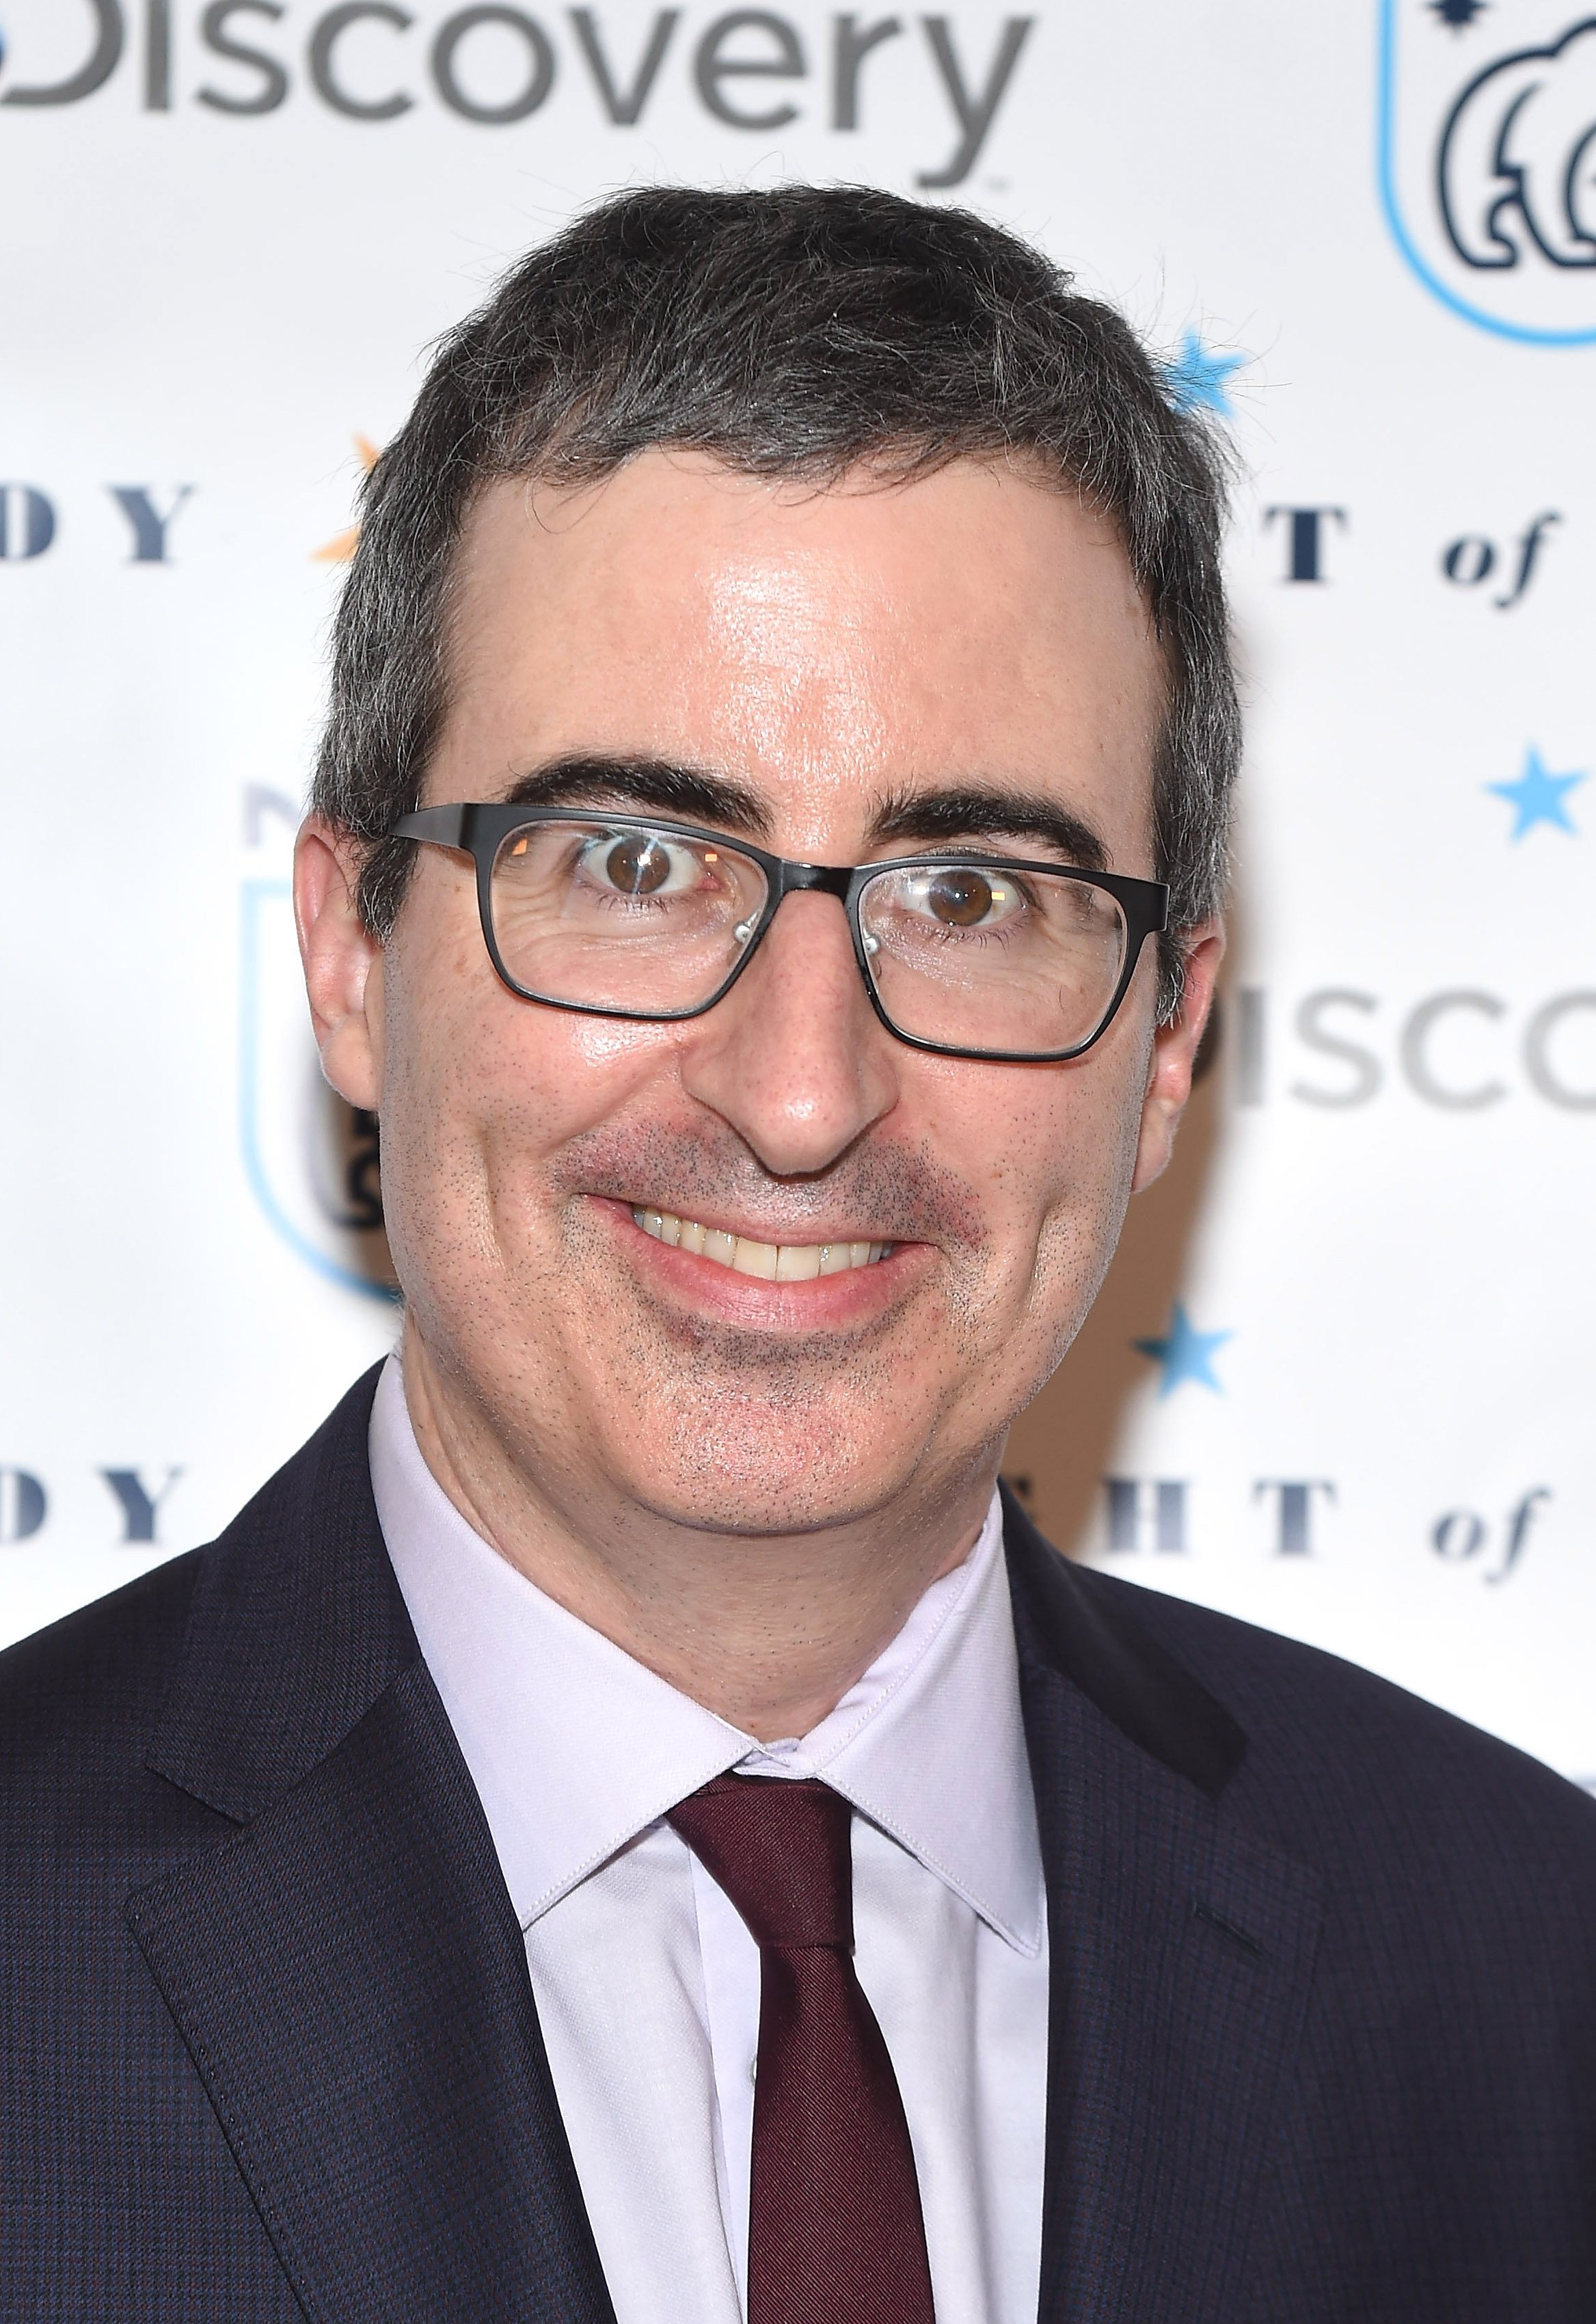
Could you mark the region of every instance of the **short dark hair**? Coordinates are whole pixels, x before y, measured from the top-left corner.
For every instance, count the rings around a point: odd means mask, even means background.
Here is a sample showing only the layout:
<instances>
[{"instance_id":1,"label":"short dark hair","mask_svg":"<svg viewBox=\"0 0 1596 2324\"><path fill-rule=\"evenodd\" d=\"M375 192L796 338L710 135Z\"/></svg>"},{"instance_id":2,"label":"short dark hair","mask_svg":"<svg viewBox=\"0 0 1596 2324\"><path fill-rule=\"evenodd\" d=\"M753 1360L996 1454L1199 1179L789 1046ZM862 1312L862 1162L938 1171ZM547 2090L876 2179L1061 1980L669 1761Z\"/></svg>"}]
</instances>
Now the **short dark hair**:
<instances>
[{"instance_id":1,"label":"short dark hair","mask_svg":"<svg viewBox=\"0 0 1596 2324\"><path fill-rule=\"evenodd\" d=\"M1071 277L1012 234L957 208L928 207L872 189L791 187L769 192L635 189L594 207L509 272L486 304L442 340L409 420L379 459L365 485L361 535L337 617L328 713L312 802L332 824L367 844L359 899L368 927L384 938L393 925L415 850L391 827L417 804L447 706L447 622L456 549L476 496L495 478L597 481L650 446L693 448L751 475L832 481L863 466L899 480L964 457L1027 457L1073 487L1117 526L1164 654L1168 695L1154 765L1155 853L1176 932L1215 911L1226 888L1229 798L1239 755L1239 718L1220 559L1226 460L1213 432L1173 399L1166 375L1115 310L1071 289ZM1159 1006L1172 1010L1180 992L1179 944L1165 939Z\"/></svg>"}]
</instances>

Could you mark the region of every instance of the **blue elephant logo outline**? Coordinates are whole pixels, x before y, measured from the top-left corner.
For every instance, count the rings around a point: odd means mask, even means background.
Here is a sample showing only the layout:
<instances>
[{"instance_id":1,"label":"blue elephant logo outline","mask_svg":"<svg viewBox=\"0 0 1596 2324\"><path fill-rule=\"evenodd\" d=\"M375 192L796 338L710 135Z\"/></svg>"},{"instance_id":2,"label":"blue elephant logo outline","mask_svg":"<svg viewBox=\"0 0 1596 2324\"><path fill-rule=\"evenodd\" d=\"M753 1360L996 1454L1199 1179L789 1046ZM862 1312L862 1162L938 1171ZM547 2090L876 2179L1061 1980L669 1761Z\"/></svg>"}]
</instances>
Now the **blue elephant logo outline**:
<instances>
[{"instance_id":1,"label":"blue elephant logo outline","mask_svg":"<svg viewBox=\"0 0 1596 2324\"><path fill-rule=\"evenodd\" d=\"M1379 0L1378 188L1392 238L1414 273L1454 315L1502 337L1543 347L1596 344L1596 14L1566 12L1543 0L1510 0L1499 10L1445 10L1417 0ZM1477 23L1498 34L1485 56L1456 53L1459 36L1471 47Z\"/></svg>"},{"instance_id":2,"label":"blue elephant logo outline","mask_svg":"<svg viewBox=\"0 0 1596 2324\"><path fill-rule=\"evenodd\" d=\"M1512 269L1527 254L1526 244L1506 230L1514 211L1540 255L1557 267L1596 267L1596 17L1586 17L1547 46L1525 48L1499 58L1477 73L1460 93L1441 135L1436 161L1437 191L1449 237L1463 263L1479 270ZM1461 216L1460 192L1482 180L1489 206L1478 220ZM1578 76L1582 68L1590 86L1588 96Z\"/></svg>"}]
</instances>

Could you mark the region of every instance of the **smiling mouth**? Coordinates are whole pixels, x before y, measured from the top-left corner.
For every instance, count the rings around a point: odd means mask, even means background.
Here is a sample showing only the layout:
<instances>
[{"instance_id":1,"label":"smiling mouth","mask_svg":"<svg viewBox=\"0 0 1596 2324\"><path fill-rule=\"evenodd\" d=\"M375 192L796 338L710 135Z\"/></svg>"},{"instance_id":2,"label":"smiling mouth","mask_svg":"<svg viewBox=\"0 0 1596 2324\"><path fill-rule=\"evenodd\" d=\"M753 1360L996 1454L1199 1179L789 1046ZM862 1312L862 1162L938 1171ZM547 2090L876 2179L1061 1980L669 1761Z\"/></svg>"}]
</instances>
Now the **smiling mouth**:
<instances>
[{"instance_id":1,"label":"smiling mouth","mask_svg":"<svg viewBox=\"0 0 1596 2324\"><path fill-rule=\"evenodd\" d=\"M895 1250L891 1242L863 1240L780 1245L733 1235L656 1210L633 1205L631 1213L634 1222L655 1240L706 1259L734 1272L768 1281L799 1282L872 1266Z\"/></svg>"}]
</instances>

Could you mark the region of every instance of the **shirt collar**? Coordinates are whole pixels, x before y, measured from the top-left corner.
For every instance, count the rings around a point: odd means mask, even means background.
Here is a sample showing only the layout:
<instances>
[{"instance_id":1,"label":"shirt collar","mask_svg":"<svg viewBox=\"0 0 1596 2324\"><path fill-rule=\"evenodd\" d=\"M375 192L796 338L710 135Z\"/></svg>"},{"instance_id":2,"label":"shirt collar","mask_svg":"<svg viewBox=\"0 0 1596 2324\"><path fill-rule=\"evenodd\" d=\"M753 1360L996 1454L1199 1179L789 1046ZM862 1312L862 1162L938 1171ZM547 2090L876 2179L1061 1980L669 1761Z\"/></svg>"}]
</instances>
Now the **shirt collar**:
<instances>
[{"instance_id":1,"label":"shirt collar","mask_svg":"<svg viewBox=\"0 0 1596 2324\"><path fill-rule=\"evenodd\" d=\"M523 1929L687 1794L733 1766L752 1775L823 1777L960 1896L1016 1950L1033 1956L1043 1941L1043 1877L1019 1695L1018 1668L997 1496L970 1556L927 1589L894 1639L828 1716L803 1738L765 1746L690 1699L557 1603L500 1555L458 1512L428 1469L410 1423L398 1359L390 1359L379 1382L369 1430L371 1470L379 1520L415 1632L482 1802L517 1917Z\"/></svg>"}]
</instances>

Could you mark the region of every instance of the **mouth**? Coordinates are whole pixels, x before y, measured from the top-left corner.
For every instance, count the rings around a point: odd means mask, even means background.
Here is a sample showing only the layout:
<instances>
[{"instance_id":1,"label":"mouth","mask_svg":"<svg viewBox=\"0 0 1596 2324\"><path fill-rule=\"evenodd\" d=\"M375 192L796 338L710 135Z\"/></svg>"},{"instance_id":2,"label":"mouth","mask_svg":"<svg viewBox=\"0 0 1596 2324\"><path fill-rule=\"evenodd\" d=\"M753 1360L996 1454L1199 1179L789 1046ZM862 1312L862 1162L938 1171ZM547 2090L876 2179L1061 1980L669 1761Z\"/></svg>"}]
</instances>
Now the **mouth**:
<instances>
[{"instance_id":1,"label":"mouth","mask_svg":"<svg viewBox=\"0 0 1596 2324\"><path fill-rule=\"evenodd\" d=\"M633 1204L631 1209L632 1222L658 1241L706 1259L735 1273L769 1282L793 1283L844 1274L876 1266L897 1248L889 1241L855 1240L780 1245L731 1233L661 1211Z\"/></svg>"}]
</instances>

